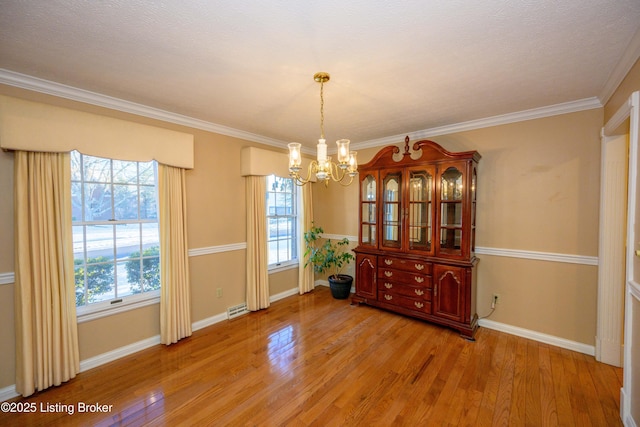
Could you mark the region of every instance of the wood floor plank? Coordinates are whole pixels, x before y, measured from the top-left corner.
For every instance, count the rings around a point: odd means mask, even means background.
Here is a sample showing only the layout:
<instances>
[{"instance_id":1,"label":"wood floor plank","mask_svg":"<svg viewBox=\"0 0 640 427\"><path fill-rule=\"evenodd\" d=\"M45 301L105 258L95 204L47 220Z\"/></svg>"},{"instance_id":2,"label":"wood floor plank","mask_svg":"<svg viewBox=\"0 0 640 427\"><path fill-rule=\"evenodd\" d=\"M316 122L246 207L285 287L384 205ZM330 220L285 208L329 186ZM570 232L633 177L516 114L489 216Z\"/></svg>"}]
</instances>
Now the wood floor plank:
<instances>
[{"instance_id":1,"label":"wood floor plank","mask_svg":"<svg viewBox=\"0 0 640 427\"><path fill-rule=\"evenodd\" d=\"M509 425L521 426L526 424L525 418L526 402L526 377L527 355L527 340L521 338L517 338L517 345L515 351L514 369L512 393L511 406L509 416Z\"/></svg>"},{"instance_id":2,"label":"wood floor plank","mask_svg":"<svg viewBox=\"0 0 640 427\"><path fill-rule=\"evenodd\" d=\"M559 425L557 413L557 401L555 397L555 392L553 384L554 380L552 376L550 353L549 348L545 346L539 348L539 368L540 400L540 405L542 425L551 426L555 426Z\"/></svg>"},{"instance_id":3,"label":"wood floor plank","mask_svg":"<svg viewBox=\"0 0 640 427\"><path fill-rule=\"evenodd\" d=\"M558 425L570 427L575 426L575 421L572 415L571 400L569 395L570 389L565 371L565 367L563 361L563 356L559 349L555 348L551 348L549 352L550 369L551 367L550 375L553 381L554 396L557 415Z\"/></svg>"},{"instance_id":4,"label":"wood floor plank","mask_svg":"<svg viewBox=\"0 0 640 427\"><path fill-rule=\"evenodd\" d=\"M505 337L507 342L505 348L505 353L500 371L499 387L495 405L491 425L502 426L508 425L511 404L513 393L513 387L515 367L515 360L517 341L517 337L511 335Z\"/></svg>"},{"instance_id":5,"label":"wood floor plank","mask_svg":"<svg viewBox=\"0 0 640 427\"><path fill-rule=\"evenodd\" d=\"M289 297L272 304L270 308L205 328L171 346L159 345L85 372L69 382L15 402L43 405L58 404L77 409L82 402L112 405L110 413L73 412L0 413L0 425L40 426L75 425L110 426L218 425L287 426L493 425L497 426L552 425L621 425L618 414L621 369L597 363L592 357L480 327L474 343L461 338L455 331L367 306L351 306L348 301L332 299L329 290L321 287L306 295Z\"/></svg>"}]
</instances>

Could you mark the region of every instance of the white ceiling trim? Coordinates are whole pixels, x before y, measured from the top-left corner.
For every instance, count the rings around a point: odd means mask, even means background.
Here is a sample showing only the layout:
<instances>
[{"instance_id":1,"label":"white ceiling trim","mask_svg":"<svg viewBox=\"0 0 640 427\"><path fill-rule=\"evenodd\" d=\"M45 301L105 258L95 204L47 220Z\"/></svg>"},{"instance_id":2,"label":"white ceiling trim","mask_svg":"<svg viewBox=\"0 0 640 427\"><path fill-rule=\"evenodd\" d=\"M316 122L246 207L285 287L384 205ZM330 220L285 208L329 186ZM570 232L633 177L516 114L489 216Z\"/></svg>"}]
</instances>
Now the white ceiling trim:
<instances>
[{"instance_id":1,"label":"white ceiling trim","mask_svg":"<svg viewBox=\"0 0 640 427\"><path fill-rule=\"evenodd\" d=\"M600 100L603 105L607 103L615 91L622 82L640 56L640 27L639 27L625 50L621 59L608 77L607 81L599 97Z\"/></svg>"},{"instance_id":2,"label":"white ceiling trim","mask_svg":"<svg viewBox=\"0 0 640 427\"><path fill-rule=\"evenodd\" d=\"M0 69L0 83L72 100L86 103L119 111L138 115L167 122L203 130L281 148L286 146L285 142L225 126L166 111L136 103L77 88L11 71L4 69Z\"/></svg>"},{"instance_id":3,"label":"white ceiling trim","mask_svg":"<svg viewBox=\"0 0 640 427\"><path fill-rule=\"evenodd\" d=\"M4 69L0 69L0 83L38 92L141 116L233 137L280 148L286 148L286 142L225 126L112 97L11 71ZM406 134L413 140L417 140L442 135L529 120L597 108L604 106L597 97L593 97L580 100L475 120L371 140L353 144L353 149L360 149L395 144L404 140ZM302 149L307 154L314 154L314 149Z\"/></svg>"},{"instance_id":4,"label":"white ceiling trim","mask_svg":"<svg viewBox=\"0 0 640 427\"><path fill-rule=\"evenodd\" d=\"M361 149L393 144L404 141L405 136L409 136L411 140L415 141L426 138L466 131L536 119L570 113L593 109L602 107L602 104L597 97L594 97L545 107L537 108L501 115L428 129L367 141L361 143L353 144L353 148Z\"/></svg>"}]
</instances>

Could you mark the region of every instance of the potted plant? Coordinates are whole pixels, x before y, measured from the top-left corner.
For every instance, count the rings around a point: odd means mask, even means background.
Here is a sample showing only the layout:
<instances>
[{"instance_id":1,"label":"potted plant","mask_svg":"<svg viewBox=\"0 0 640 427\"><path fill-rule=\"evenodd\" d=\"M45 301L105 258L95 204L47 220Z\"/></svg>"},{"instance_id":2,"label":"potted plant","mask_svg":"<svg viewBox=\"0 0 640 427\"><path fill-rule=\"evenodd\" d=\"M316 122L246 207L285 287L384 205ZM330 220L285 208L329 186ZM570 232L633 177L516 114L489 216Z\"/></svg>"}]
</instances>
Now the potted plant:
<instances>
[{"instance_id":1,"label":"potted plant","mask_svg":"<svg viewBox=\"0 0 640 427\"><path fill-rule=\"evenodd\" d=\"M309 263L313 264L314 271L321 274L326 272L331 273L328 277L328 279L333 297L337 299L345 299L349 296L353 280L352 276L341 273L343 266L347 265L354 257L348 250L349 241L347 238L337 241L326 239L322 245L319 241L322 237L323 229L312 224L311 229L304 233L304 239L306 248L304 256L308 258L305 264L305 268Z\"/></svg>"}]
</instances>

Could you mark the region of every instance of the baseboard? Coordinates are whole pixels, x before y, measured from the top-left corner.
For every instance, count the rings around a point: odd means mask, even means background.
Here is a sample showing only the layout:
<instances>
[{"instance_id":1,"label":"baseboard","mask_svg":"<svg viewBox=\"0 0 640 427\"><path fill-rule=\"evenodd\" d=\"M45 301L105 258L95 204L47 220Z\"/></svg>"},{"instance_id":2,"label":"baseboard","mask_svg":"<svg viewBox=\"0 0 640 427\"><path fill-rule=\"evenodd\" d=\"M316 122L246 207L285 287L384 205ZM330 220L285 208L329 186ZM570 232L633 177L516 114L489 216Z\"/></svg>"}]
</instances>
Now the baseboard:
<instances>
[{"instance_id":1,"label":"baseboard","mask_svg":"<svg viewBox=\"0 0 640 427\"><path fill-rule=\"evenodd\" d=\"M637 427L637 424L633 418L631 413L631 409L630 396L626 392L625 388L620 388L620 417L625 427Z\"/></svg>"},{"instance_id":2,"label":"baseboard","mask_svg":"<svg viewBox=\"0 0 640 427\"><path fill-rule=\"evenodd\" d=\"M0 402L4 402L18 396L20 395L16 392L15 385L11 385L0 389Z\"/></svg>"},{"instance_id":3,"label":"baseboard","mask_svg":"<svg viewBox=\"0 0 640 427\"><path fill-rule=\"evenodd\" d=\"M84 372L91 369L113 361L156 345L160 344L160 336L158 335L116 349L84 360L80 362L80 372ZM3 402L18 396L19 394L15 391L15 384L10 386L0 389L0 401Z\"/></svg>"},{"instance_id":4,"label":"baseboard","mask_svg":"<svg viewBox=\"0 0 640 427\"><path fill-rule=\"evenodd\" d=\"M522 328L481 318L478 323L480 326L518 336L574 351L593 356L595 355L595 347L581 343L550 335Z\"/></svg>"},{"instance_id":5,"label":"baseboard","mask_svg":"<svg viewBox=\"0 0 640 427\"><path fill-rule=\"evenodd\" d=\"M288 297L291 296L300 294L299 293L299 288L297 287L277 294L270 297L270 302L274 302Z\"/></svg>"},{"instance_id":6,"label":"baseboard","mask_svg":"<svg viewBox=\"0 0 640 427\"><path fill-rule=\"evenodd\" d=\"M194 331L199 330L212 325L223 321L228 319L227 312L221 313L199 321L192 323L192 330Z\"/></svg>"},{"instance_id":7,"label":"baseboard","mask_svg":"<svg viewBox=\"0 0 640 427\"><path fill-rule=\"evenodd\" d=\"M83 372L110 362L156 345L160 345L160 334L131 344L130 344L85 360L80 362L80 372Z\"/></svg>"}]
</instances>

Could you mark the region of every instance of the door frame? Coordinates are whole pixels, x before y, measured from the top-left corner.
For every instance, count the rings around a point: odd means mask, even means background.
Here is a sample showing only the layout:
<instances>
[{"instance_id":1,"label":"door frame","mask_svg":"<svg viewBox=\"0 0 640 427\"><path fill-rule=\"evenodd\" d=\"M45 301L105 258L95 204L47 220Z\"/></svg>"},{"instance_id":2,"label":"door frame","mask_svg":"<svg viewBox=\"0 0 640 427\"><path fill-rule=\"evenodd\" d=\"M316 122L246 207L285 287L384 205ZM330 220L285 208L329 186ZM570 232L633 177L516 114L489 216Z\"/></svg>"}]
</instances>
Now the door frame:
<instances>
[{"instance_id":1,"label":"door frame","mask_svg":"<svg viewBox=\"0 0 640 427\"><path fill-rule=\"evenodd\" d=\"M640 425L640 408L632 406L637 403L640 392L640 324L634 325L633 319L640 317L640 206L638 206L640 199L636 193L640 190L639 173L640 160L638 157L640 153L640 91L635 91L604 126L602 133L604 144L607 137L629 133L628 187L627 191L626 254L624 301L624 320L623 381L620 400L620 415L624 425ZM599 279L598 286L598 331L601 331L612 311L607 311L608 301L601 301L601 297L611 293L613 287L617 285ZM609 310L616 310L614 306ZM626 123L629 119L628 129Z\"/></svg>"}]
</instances>

